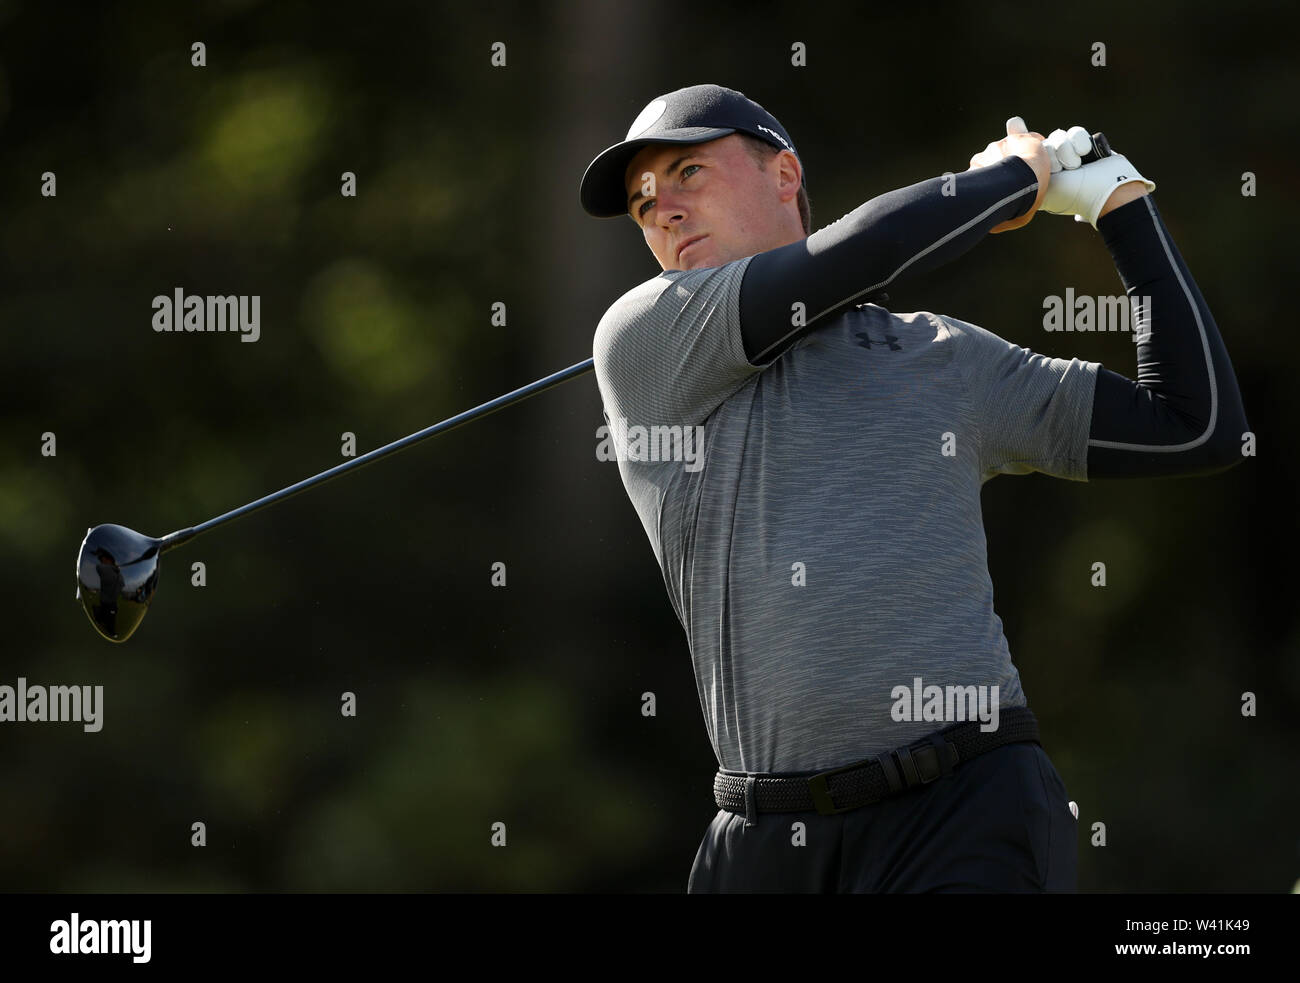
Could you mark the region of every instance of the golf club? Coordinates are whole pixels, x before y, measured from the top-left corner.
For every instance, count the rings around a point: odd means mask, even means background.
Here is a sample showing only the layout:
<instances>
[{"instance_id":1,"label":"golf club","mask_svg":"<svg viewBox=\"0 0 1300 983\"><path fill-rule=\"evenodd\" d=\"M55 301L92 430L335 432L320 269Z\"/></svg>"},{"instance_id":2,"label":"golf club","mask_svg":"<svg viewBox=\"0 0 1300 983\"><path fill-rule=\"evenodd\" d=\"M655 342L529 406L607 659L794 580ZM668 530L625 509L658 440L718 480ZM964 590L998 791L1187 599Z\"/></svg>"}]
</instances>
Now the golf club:
<instances>
[{"instance_id":1,"label":"golf club","mask_svg":"<svg viewBox=\"0 0 1300 983\"><path fill-rule=\"evenodd\" d=\"M98 633L113 642L125 642L139 626L158 585L160 555L220 525L249 514L407 448L426 439L485 416L594 369L593 359L588 359L441 422L202 523L155 539L120 525L104 524L88 529L77 558L77 597Z\"/></svg>"}]
</instances>

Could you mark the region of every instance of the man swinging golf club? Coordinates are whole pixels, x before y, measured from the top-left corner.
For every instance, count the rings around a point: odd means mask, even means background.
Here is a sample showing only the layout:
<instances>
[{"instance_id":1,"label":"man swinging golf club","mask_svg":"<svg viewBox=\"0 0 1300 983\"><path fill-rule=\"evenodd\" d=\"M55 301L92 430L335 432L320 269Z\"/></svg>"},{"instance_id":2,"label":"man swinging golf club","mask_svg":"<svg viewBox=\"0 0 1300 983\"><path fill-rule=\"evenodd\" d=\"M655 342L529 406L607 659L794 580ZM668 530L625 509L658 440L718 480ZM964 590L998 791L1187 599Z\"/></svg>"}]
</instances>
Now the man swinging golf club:
<instances>
[{"instance_id":1,"label":"man swinging golf club","mask_svg":"<svg viewBox=\"0 0 1300 983\"><path fill-rule=\"evenodd\" d=\"M596 328L592 354L606 418L615 434L703 427L702 468L623 447L620 477L644 526L687 638L707 727L718 760L717 813L699 844L688 891L1033 892L1076 890L1077 836L1065 786L1042 746L992 600L979 498L983 482L999 474L1043 473L1070 480L1212 474L1236 464L1247 424L1234 373L1216 325L1149 194L1156 185L1081 128L1031 134L1017 117L961 174L944 174L876 197L813 233L803 163L786 129L757 103L726 87L696 84L652 99L623 139L594 158L581 181L580 203L594 217L630 216L663 271L618 297ZM990 234L1026 226L1039 209L1087 222L1100 233L1131 299L1149 298L1138 311L1137 383L1094 362L1037 355L967 321L928 312L894 314L869 300L894 281L949 264ZM1074 222L1048 232L1077 235Z\"/></svg>"}]
</instances>

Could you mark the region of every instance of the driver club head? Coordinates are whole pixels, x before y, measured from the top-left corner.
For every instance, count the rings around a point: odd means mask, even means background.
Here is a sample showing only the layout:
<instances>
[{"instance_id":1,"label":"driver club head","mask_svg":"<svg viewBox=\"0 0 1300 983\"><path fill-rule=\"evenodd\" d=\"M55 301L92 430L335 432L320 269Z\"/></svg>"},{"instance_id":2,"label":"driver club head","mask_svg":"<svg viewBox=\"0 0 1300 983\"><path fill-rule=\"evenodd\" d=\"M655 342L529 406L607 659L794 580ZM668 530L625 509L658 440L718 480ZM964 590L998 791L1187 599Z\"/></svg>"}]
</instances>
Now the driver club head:
<instances>
[{"instance_id":1,"label":"driver club head","mask_svg":"<svg viewBox=\"0 0 1300 983\"><path fill-rule=\"evenodd\" d=\"M109 641L123 642L129 638L144 618L158 582L161 541L116 524L103 524L88 530L79 552L77 563L77 597L97 631Z\"/></svg>"}]
</instances>

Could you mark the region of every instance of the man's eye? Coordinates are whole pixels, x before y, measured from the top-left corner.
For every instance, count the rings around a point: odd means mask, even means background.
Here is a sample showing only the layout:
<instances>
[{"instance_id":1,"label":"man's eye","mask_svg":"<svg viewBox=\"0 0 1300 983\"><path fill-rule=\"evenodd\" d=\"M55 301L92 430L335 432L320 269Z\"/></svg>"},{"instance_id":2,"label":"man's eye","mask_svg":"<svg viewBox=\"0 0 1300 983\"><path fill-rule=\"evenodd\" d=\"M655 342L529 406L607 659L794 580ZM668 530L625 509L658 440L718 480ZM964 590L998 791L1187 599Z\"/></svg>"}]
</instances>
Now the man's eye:
<instances>
[{"instance_id":1,"label":"man's eye","mask_svg":"<svg viewBox=\"0 0 1300 983\"><path fill-rule=\"evenodd\" d=\"M638 217L644 217L648 207L654 203L654 198L647 198L638 209ZM687 172L693 169L699 169L701 165L690 164L683 167L680 173L682 181L688 177Z\"/></svg>"}]
</instances>

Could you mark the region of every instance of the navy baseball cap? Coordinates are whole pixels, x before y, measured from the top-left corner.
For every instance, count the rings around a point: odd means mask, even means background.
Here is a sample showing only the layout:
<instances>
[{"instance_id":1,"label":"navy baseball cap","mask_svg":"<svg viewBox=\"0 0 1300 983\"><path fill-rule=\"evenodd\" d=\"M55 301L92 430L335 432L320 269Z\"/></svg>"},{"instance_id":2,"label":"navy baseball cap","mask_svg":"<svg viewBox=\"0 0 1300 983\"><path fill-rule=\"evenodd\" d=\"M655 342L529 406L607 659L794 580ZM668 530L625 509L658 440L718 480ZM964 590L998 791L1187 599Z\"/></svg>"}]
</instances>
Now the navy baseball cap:
<instances>
[{"instance_id":1,"label":"navy baseball cap","mask_svg":"<svg viewBox=\"0 0 1300 983\"><path fill-rule=\"evenodd\" d=\"M627 167L642 148L653 143L689 144L706 142L740 131L798 155L788 133L770 113L738 91L714 84L702 84L682 88L655 98L636 117L623 141L604 150L588 166L580 184L580 197L583 209L595 217L618 217L628 214L625 178Z\"/></svg>"}]
</instances>

